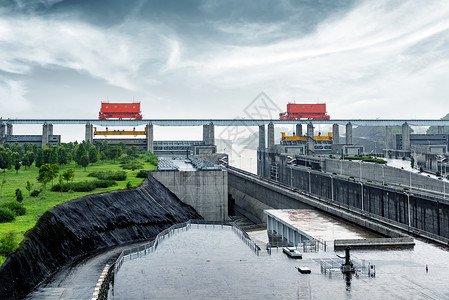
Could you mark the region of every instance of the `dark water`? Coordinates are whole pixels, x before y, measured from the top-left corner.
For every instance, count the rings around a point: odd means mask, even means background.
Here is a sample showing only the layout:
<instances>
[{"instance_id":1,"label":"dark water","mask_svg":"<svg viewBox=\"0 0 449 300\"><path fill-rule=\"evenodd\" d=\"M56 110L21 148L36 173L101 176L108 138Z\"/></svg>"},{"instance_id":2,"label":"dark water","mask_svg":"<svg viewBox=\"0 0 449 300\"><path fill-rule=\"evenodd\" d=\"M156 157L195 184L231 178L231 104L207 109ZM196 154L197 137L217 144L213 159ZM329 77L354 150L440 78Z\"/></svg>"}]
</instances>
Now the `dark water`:
<instances>
[{"instance_id":1,"label":"dark water","mask_svg":"<svg viewBox=\"0 0 449 300\"><path fill-rule=\"evenodd\" d=\"M116 279L114 299L262 299L266 298L279 299L449 299L449 252L445 249L417 240L415 248L406 250L355 250L351 252L353 258L368 261L376 266L376 278L366 276L352 277L349 289L342 274L338 273L331 278L322 274L318 260L337 257L335 252L304 253L302 261L290 259L280 251L273 250L271 257L264 252L258 257L229 229L200 228L179 233L168 239L163 241L155 253L141 258L125 262ZM309 275L301 274L294 268L301 265L309 267L313 272ZM429 273L425 271L426 263L429 267Z\"/></svg>"}]
</instances>

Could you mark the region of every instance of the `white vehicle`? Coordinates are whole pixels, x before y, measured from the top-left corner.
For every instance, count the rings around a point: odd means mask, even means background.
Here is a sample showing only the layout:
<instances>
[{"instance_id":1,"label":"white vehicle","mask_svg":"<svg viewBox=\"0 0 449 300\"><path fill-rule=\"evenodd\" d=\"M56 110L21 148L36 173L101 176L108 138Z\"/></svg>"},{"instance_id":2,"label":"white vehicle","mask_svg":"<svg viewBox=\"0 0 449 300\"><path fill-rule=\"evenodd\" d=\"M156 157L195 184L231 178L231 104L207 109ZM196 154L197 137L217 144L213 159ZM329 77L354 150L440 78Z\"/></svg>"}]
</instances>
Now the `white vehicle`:
<instances>
[{"instance_id":1,"label":"white vehicle","mask_svg":"<svg viewBox=\"0 0 449 300\"><path fill-rule=\"evenodd\" d=\"M292 258L302 258L302 253L298 251L295 247L284 247L283 250L283 252Z\"/></svg>"}]
</instances>

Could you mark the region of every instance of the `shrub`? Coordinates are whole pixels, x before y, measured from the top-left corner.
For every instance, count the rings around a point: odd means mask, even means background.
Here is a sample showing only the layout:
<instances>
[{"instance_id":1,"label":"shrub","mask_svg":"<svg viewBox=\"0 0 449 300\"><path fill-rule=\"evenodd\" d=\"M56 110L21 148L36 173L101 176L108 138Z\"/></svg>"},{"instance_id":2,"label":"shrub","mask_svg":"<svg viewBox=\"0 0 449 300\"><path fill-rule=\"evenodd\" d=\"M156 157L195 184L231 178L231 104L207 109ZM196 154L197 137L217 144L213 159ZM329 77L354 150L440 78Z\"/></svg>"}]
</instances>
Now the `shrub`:
<instances>
[{"instance_id":1,"label":"shrub","mask_svg":"<svg viewBox=\"0 0 449 300\"><path fill-rule=\"evenodd\" d=\"M372 182L372 180L367 180L367 182Z\"/></svg>"},{"instance_id":2,"label":"shrub","mask_svg":"<svg viewBox=\"0 0 449 300\"><path fill-rule=\"evenodd\" d=\"M143 164L136 160L129 160L125 162L123 162L121 163L121 167L126 170L133 170L139 169L143 167Z\"/></svg>"},{"instance_id":3,"label":"shrub","mask_svg":"<svg viewBox=\"0 0 449 300\"><path fill-rule=\"evenodd\" d=\"M337 173L335 172L331 173L334 175L337 175Z\"/></svg>"},{"instance_id":4,"label":"shrub","mask_svg":"<svg viewBox=\"0 0 449 300\"><path fill-rule=\"evenodd\" d=\"M13 252L17 247L17 245L15 241L16 233L12 231L10 231L5 234L1 236L0 237L0 255L6 256Z\"/></svg>"},{"instance_id":5,"label":"shrub","mask_svg":"<svg viewBox=\"0 0 449 300\"><path fill-rule=\"evenodd\" d=\"M15 219L15 215L14 212L7 208L0 208L0 223L9 222L13 221Z\"/></svg>"},{"instance_id":6,"label":"shrub","mask_svg":"<svg viewBox=\"0 0 449 300\"><path fill-rule=\"evenodd\" d=\"M3 203L0 207L2 208L6 208L12 211L16 216L20 216L25 215L26 211L26 208L22 205L16 202L6 202L8 203Z\"/></svg>"},{"instance_id":7,"label":"shrub","mask_svg":"<svg viewBox=\"0 0 449 300\"><path fill-rule=\"evenodd\" d=\"M126 180L127 176L126 172L124 171L115 171L117 172L109 171L96 171L88 174L89 177L95 177L101 180L109 180L122 181Z\"/></svg>"},{"instance_id":8,"label":"shrub","mask_svg":"<svg viewBox=\"0 0 449 300\"><path fill-rule=\"evenodd\" d=\"M130 189L132 186L131 182L127 182L127 186L126 184L127 189Z\"/></svg>"},{"instance_id":9,"label":"shrub","mask_svg":"<svg viewBox=\"0 0 449 300\"><path fill-rule=\"evenodd\" d=\"M144 170L140 170L137 174L136 177L139 178L147 178L148 176L149 171Z\"/></svg>"},{"instance_id":10,"label":"shrub","mask_svg":"<svg viewBox=\"0 0 449 300\"><path fill-rule=\"evenodd\" d=\"M22 192L18 187L15 192L17 202L21 203L23 201L23 197Z\"/></svg>"},{"instance_id":11,"label":"shrub","mask_svg":"<svg viewBox=\"0 0 449 300\"><path fill-rule=\"evenodd\" d=\"M349 176L350 179L354 179L354 176Z\"/></svg>"},{"instance_id":12,"label":"shrub","mask_svg":"<svg viewBox=\"0 0 449 300\"><path fill-rule=\"evenodd\" d=\"M108 187L117 185L117 183L113 180L96 180L94 182L97 188L106 188Z\"/></svg>"},{"instance_id":13,"label":"shrub","mask_svg":"<svg viewBox=\"0 0 449 300\"><path fill-rule=\"evenodd\" d=\"M42 191L38 190L33 190L30 194L31 197L37 197L40 193Z\"/></svg>"},{"instance_id":14,"label":"shrub","mask_svg":"<svg viewBox=\"0 0 449 300\"><path fill-rule=\"evenodd\" d=\"M115 181L111 180L95 180L93 181L85 181L73 183L68 183L62 184L62 186L59 184L54 185L51 190L55 192L67 192L71 191L78 192L88 192L92 191L97 188L104 188L116 185L118 184Z\"/></svg>"},{"instance_id":15,"label":"shrub","mask_svg":"<svg viewBox=\"0 0 449 300\"><path fill-rule=\"evenodd\" d=\"M157 166L158 162L158 157L153 154L150 152L144 151L146 152L142 152L140 156L141 158L145 159L146 162L148 162L153 165Z\"/></svg>"}]
</instances>

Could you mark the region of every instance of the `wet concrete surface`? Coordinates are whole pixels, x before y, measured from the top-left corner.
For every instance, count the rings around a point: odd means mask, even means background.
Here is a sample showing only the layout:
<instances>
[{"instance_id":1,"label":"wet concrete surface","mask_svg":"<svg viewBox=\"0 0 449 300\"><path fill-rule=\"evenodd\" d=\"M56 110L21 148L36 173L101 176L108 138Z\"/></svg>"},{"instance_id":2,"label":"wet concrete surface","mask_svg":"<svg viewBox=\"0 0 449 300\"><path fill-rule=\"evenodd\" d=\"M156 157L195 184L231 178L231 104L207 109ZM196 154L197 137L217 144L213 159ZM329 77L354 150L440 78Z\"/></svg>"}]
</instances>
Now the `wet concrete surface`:
<instances>
[{"instance_id":1,"label":"wet concrete surface","mask_svg":"<svg viewBox=\"0 0 449 300\"><path fill-rule=\"evenodd\" d=\"M115 247L105 251L85 258L64 267L55 274L49 281L42 284L23 299L44 299L48 300L65 299L91 299L98 280L106 264L110 265L115 261L122 251L142 244L142 242Z\"/></svg>"},{"instance_id":2,"label":"wet concrete surface","mask_svg":"<svg viewBox=\"0 0 449 300\"><path fill-rule=\"evenodd\" d=\"M273 215L300 230L315 238L327 241L332 241L336 239L356 239L377 238L382 237L374 233L359 227L335 218L331 216L315 210L309 209L279 209L277 210L267 210Z\"/></svg>"},{"instance_id":3,"label":"wet concrete surface","mask_svg":"<svg viewBox=\"0 0 449 300\"><path fill-rule=\"evenodd\" d=\"M414 249L368 250L351 250L351 258L369 261L376 266L376 278L371 278L364 274L352 278L348 288L341 273L335 273L332 278L321 273L319 259L334 258L343 252L328 252L304 253L302 260L289 259L281 250L273 249L270 256L263 250L259 257L229 229L196 228L192 227L190 231L178 233L161 243L155 253L132 260L126 260L115 279L114 299L306 299L449 299L449 252L445 249L417 240ZM312 270L312 274L300 274L294 267L305 266ZM429 273L425 271L426 263L429 267Z\"/></svg>"}]
</instances>

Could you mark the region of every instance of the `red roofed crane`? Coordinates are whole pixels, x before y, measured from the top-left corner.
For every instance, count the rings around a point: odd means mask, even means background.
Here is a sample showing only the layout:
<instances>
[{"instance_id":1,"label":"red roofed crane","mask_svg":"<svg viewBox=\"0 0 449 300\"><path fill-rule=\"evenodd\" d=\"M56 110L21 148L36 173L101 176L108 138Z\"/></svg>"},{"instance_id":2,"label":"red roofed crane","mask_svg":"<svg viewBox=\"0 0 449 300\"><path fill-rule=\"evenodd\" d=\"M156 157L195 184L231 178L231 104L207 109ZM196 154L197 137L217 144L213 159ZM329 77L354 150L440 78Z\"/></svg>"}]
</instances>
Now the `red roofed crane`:
<instances>
[{"instance_id":1,"label":"red roofed crane","mask_svg":"<svg viewBox=\"0 0 449 300\"><path fill-rule=\"evenodd\" d=\"M117 103L101 102L101 108L99 114L99 120L114 119L129 119L142 120L142 115L140 109L140 102L124 103Z\"/></svg>"},{"instance_id":2,"label":"red roofed crane","mask_svg":"<svg viewBox=\"0 0 449 300\"><path fill-rule=\"evenodd\" d=\"M326 114L326 103L309 104L305 104L287 103L287 112L280 113L280 120L298 120L302 119L311 120L329 120L330 116Z\"/></svg>"}]
</instances>

